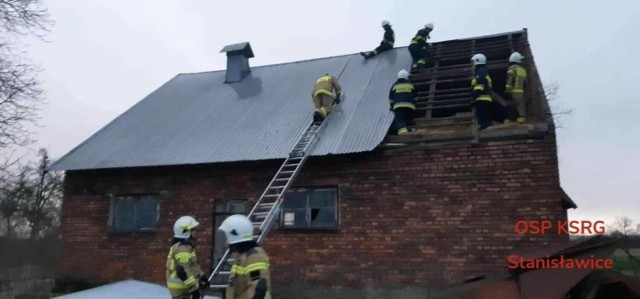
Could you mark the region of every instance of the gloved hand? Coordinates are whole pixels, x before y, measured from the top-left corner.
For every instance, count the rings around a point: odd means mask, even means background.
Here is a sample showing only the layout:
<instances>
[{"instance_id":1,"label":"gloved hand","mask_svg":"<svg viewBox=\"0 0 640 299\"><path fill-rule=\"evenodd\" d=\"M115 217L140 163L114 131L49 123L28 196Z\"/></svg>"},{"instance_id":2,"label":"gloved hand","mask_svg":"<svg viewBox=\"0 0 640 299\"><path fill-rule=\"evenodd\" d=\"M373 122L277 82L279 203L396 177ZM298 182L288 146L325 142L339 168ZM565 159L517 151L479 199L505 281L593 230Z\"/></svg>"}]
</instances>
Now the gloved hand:
<instances>
[{"instance_id":1,"label":"gloved hand","mask_svg":"<svg viewBox=\"0 0 640 299\"><path fill-rule=\"evenodd\" d=\"M210 282L208 280L208 275L204 275L202 276L201 276L199 281L199 285L201 289L205 289L209 288L210 284Z\"/></svg>"},{"instance_id":2,"label":"gloved hand","mask_svg":"<svg viewBox=\"0 0 640 299\"><path fill-rule=\"evenodd\" d=\"M337 96L335 100L336 105L337 104L340 104L340 96Z\"/></svg>"}]
</instances>

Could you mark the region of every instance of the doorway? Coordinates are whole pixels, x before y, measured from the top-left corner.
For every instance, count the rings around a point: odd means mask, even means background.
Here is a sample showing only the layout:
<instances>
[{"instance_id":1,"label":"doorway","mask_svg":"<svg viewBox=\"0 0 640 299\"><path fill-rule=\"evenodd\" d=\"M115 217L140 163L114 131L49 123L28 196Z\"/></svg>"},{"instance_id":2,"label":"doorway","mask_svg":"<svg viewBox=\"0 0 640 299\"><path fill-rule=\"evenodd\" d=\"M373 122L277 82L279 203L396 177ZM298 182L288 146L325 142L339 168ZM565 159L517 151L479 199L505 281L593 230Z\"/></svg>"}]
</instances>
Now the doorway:
<instances>
[{"instance_id":1,"label":"doorway","mask_svg":"<svg viewBox=\"0 0 640 299\"><path fill-rule=\"evenodd\" d=\"M247 214L247 199L230 199L228 200L216 200L214 215L214 225L213 232L214 230L213 245L213 257L212 259L213 263L211 271L213 271L227 249L226 244L226 238L223 232L217 230L218 228L226 218L234 214ZM213 284L226 284L226 277L219 276L210 282ZM220 271L229 271L231 266L225 265Z\"/></svg>"}]
</instances>

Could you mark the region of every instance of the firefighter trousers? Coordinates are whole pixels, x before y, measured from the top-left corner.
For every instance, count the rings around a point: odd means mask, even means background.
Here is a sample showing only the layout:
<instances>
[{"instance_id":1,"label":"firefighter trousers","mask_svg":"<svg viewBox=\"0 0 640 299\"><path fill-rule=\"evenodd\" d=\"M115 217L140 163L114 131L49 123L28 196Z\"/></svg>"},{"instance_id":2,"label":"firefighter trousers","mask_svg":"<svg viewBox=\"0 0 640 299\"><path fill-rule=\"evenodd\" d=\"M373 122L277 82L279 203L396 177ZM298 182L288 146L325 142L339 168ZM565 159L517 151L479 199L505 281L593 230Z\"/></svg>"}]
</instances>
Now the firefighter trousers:
<instances>
[{"instance_id":1,"label":"firefighter trousers","mask_svg":"<svg viewBox=\"0 0 640 299\"><path fill-rule=\"evenodd\" d=\"M335 100L332 96L322 93L317 93L313 99L313 102L315 107L315 111L320 113L323 118L324 118L330 114Z\"/></svg>"},{"instance_id":2,"label":"firefighter trousers","mask_svg":"<svg viewBox=\"0 0 640 299\"><path fill-rule=\"evenodd\" d=\"M509 96L507 103L508 104L507 109L507 119L510 121L523 121L526 116L526 106L524 97L522 93L514 93Z\"/></svg>"},{"instance_id":3,"label":"firefighter trousers","mask_svg":"<svg viewBox=\"0 0 640 299\"><path fill-rule=\"evenodd\" d=\"M413 44L409 46L409 51L411 55L412 59L412 69L417 69L424 68L426 65L426 51L415 44Z\"/></svg>"},{"instance_id":4,"label":"firefighter trousers","mask_svg":"<svg viewBox=\"0 0 640 299\"><path fill-rule=\"evenodd\" d=\"M475 114L480 130L484 129L492 125L492 108L493 106L491 101L477 101L474 103L475 109Z\"/></svg>"},{"instance_id":5,"label":"firefighter trousers","mask_svg":"<svg viewBox=\"0 0 640 299\"><path fill-rule=\"evenodd\" d=\"M415 110L410 108L404 107L400 107L393 110L395 115L393 125L394 130L397 135L402 135L408 133L408 126L414 124L415 114Z\"/></svg>"}]
</instances>

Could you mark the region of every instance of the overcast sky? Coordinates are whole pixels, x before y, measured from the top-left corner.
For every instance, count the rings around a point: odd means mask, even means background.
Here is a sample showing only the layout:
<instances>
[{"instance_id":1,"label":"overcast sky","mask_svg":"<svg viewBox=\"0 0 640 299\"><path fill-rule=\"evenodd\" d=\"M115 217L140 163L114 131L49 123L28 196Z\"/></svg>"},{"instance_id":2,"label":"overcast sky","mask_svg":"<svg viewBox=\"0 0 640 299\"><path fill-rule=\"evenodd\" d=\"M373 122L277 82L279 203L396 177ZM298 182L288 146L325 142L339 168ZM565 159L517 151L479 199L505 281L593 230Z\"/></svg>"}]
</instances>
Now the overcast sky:
<instances>
[{"instance_id":1,"label":"overcast sky","mask_svg":"<svg viewBox=\"0 0 640 299\"><path fill-rule=\"evenodd\" d=\"M254 66L354 53L375 48L382 36L380 21L387 18L395 29L397 46L406 46L417 30L427 22L436 24L431 36L433 42L520 30L528 27L531 46L543 81L561 83L560 97L565 107L573 110L573 114L562 118L563 129L558 132L561 184L579 206L568 214L574 219L613 221L616 216L627 215L640 222L640 157L640 137L639 56L640 2L635 0L619 1L538 0L534 1L418 1L325 0L320 2L300 1L193 0L185 1L66 0L62 1L45 1L56 24L48 37L49 43L30 41L28 50L31 57L45 69L41 77L47 90L48 104L42 113L41 128L37 129L40 146L47 147L53 156L60 157L178 73L218 70L226 68L226 57L220 50L227 44L250 41L256 57L249 61Z\"/></svg>"}]
</instances>

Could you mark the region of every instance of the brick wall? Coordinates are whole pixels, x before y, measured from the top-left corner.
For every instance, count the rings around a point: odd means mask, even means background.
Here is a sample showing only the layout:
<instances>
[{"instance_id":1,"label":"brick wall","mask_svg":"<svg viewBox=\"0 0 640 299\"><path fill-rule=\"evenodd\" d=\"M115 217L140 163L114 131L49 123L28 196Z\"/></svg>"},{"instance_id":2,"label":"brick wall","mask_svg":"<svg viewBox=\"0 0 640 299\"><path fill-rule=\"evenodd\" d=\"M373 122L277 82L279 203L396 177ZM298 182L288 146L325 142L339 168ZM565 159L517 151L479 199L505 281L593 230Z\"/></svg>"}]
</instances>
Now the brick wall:
<instances>
[{"instance_id":1,"label":"brick wall","mask_svg":"<svg viewBox=\"0 0 640 299\"><path fill-rule=\"evenodd\" d=\"M552 136L544 139L491 142L474 147L469 144L455 145L434 149L393 153L382 151L329 158L310 159L296 185L340 185L341 230L337 232L273 232L264 246L271 256L274 286L301 285L352 287L411 285L440 285L489 271L507 270L506 256L524 249L569 239L567 236L549 235L534 237L516 235L512 230L517 219L566 219L566 212L562 209L555 141ZM67 193L63 206L62 234L65 256L59 270L61 275L80 275L95 281L111 281L128 278L163 282L166 253L170 241L172 223L181 214L192 214L202 223L198 253L205 270L210 266L213 203L215 199L254 198L260 195L281 162L271 161L258 163L240 163L221 166L200 166L69 173L67 177ZM147 235L116 235L107 233L108 193L162 192L160 231Z\"/></svg>"}]
</instances>

